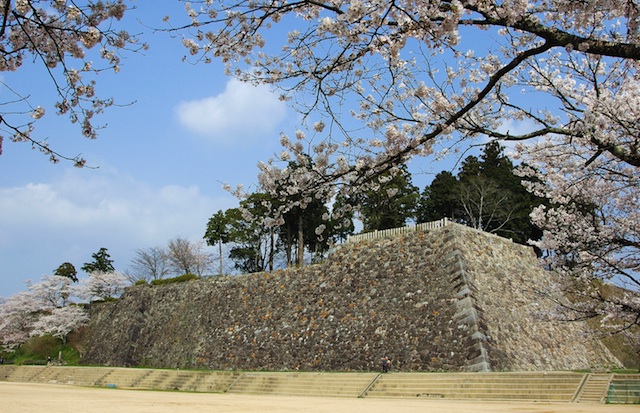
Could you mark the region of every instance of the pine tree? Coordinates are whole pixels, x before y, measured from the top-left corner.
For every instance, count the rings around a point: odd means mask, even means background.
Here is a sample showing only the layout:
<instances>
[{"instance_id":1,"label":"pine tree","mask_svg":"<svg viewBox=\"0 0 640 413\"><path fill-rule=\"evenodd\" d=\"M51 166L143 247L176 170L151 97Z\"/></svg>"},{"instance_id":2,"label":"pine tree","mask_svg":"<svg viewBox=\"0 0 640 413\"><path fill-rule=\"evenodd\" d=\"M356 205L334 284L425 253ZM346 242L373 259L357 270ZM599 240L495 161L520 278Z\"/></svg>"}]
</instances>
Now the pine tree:
<instances>
[{"instance_id":1,"label":"pine tree","mask_svg":"<svg viewBox=\"0 0 640 413\"><path fill-rule=\"evenodd\" d=\"M113 260L111 260L106 248L102 247L97 253L91 254L94 261L89 263L85 263L80 269L84 271L89 274L96 272L108 273L115 271L113 264Z\"/></svg>"}]
</instances>

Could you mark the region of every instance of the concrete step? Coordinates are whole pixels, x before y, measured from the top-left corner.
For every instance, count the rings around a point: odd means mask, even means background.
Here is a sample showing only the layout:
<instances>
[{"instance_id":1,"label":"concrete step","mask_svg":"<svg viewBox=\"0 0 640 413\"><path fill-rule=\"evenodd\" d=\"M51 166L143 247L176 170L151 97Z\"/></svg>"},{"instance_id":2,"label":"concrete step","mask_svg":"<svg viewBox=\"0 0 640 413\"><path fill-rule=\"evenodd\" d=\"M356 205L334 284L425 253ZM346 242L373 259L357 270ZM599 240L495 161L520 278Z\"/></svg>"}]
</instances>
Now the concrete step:
<instances>
[{"instance_id":1,"label":"concrete step","mask_svg":"<svg viewBox=\"0 0 640 413\"><path fill-rule=\"evenodd\" d=\"M241 373L237 373L198 371L164 370L154 370L140 379L135 385L136 388L163 390L197 391L204 392L225 392L232 383L240 377Z\"/></svg>"},{"instance_id":2,"label":"concrete step","mask_svg":"<svg viewBox=\"0 0 640 413\"><path fill-rule=\"evenodd\" d=\"M364 392L373 380L377 377L377 373L249 373L245 373L229 389L229 393L311 396L358 397Z\"/></svg>"},{"instance_id":3,"label":"concrete step","mask_svg":"<svg viewBox=\"0 0 640 413\"><path fill-rule=\"evenodd\" d=\"M174 372L170 370L153 370L139 379L136 383L136 388L147 389L152 389L165 390L172 389L171 384L171 380L174 375Z\"/></svg>"},{"instance_id":4,"label":"concrete step","mask_svg":"<svg viewBox=\"0 0 640 413\"><path fill-rule=\"evenodd\" d=\"M100 369L85 367L74 367L50 366L34 375L30 381L36 383L59 384L71 384L88 386L92 386L103 376L111 370L105 369Z\"/></svg>"},{"instance_id":5,"label":"concrete step","mask_svg":"<svg viewBox=\"0 0 640 413\"><path fill-rule=\"evenodd\" d=\"M6 378L5 381L14 382L30 382L33 377L35 377L47 368L46 366L0 366L3 370L6 369L10 371L10 372L6 374Z\"/></svg>"},{"instance_id":6,"label":"concrete step","mask_svg":"<svg viewBox=\"0 0 640 413\"><path fill-rule=\"evenodd\" d=\"M611 374L589 374L586 379L584 384L580 391L576 400L577 403L604 403L606 398L613 375Z\"/></svg>"},{"instance_id":7,"label":"concrete step","mask_svg":"<svg viewBox=\"0 0 640 413\"><path fill-rule=\"evenodd\" d=\"M640 402L640 375L583 374L573 373L396 373L383 374L375 373L258 372L244 372L163 370L131 368L0 365L0 381L70 384L93 386L109 386L157 390L179 390L209 392L306 396L391 398L441 398L467 400L493 400L557 402L602 403L610 383L618 383L616 390L616 403Z\"/></svg>"},{"instance_id":8,"label":"concrete step","mask_svg":"<svg viewBox=\"0 0 640 413\"><path fill-rule=\"evenodd\" d=\"M232 385L232 384L238 380L242 373L238 372L224 372L218 371L216 372L211 372L200 377L197 381L193 383L193 387L192 391L207 392L214 392L219 393L226 392Z\"/></svg>"},{"instance_id":9,"label":"concrete step","mask_svg":"<svg viewBox=\"0 0 640 413\"><path fill-rule=\"evenodd\" d=\"M0 381L9 381L9 377L11 377L14 373L17 367L18 366L10 365L0 365Z\"/></svg>"},{"instance_id":10,"label":"concrete step","mask_svg":"<svg viewBox=\"0 0 640 413\"><path fill-rule=\"evenodd\" d=\"M111 368L105 375L96 381L95 386L112 386L124 388L135 388L137 383L141 381L145 376L150 374L155 370L149 369L125 368Z\"/></svg>"},{"instance_id":11,"label":"concrete step","mask_svg":"<svg viewBox=\"0 0 640 413\"><path fill-rule=\"evenodd\" d=\"M548 373L492 373L488 374L476 373L467 374L461 373L448 374L444 373L421 373L417 374L384 374L367 392L365 397L392 398L405 398L420 397L458 399L497 400L549 401L568 402L572 400L583 378L582 374Z\"/></svg>"}]
</instances>

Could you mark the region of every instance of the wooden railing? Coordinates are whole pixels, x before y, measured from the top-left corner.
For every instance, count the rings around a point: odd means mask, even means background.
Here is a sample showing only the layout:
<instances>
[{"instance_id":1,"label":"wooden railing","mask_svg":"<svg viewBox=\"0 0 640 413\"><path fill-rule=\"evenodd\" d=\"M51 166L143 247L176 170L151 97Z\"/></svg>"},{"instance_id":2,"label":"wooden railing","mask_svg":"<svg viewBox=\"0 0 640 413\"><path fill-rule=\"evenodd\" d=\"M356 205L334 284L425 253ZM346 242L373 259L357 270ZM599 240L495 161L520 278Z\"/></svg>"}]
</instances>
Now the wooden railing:
<instances>
[{"instance_id":1,"label":"wooden railing","mask_svg":"<svg viewBox=\"0 0 640 413\"><path fill-rule=\"evenodd\" d=\"M393 237L402 234L417 231L425 231L446 226L451 222L446 218L441 219L441 220L402 227L389 229L357 234L348 236L347 243L357 242L365 240L370 240L388 237Z\"/></svg>"}]
</instances>

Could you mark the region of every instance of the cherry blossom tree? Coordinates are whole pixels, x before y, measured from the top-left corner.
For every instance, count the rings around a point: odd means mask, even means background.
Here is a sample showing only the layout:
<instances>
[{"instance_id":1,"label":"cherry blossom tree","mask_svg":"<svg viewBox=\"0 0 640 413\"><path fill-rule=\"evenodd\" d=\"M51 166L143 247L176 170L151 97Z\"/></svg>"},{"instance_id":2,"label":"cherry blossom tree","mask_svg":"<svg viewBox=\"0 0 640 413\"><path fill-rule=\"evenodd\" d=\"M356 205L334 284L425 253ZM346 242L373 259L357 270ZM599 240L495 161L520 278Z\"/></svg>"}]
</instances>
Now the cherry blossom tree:
<instances>
[{"instance_id":1,"label":"cherry blossom tree","mask_svg":"<svg viewBox=\"0 0 640 413\"><path fill-rule=\"evenodd\" d=\"M549 206L541 206L535 209L532 215L534 223L544 229L543 239L534 243L548 254L543 259L548 267L568 276L564 292L578 298L569 309L572 317L587 318L602 316L601 324L612 332L627 332L637 337L637 332L632 328L640 326L640 172L637 167L627 164L611 154L603 153L596 155L586 146L580 147L566 137L554 136L533 145L519 147L522 156L526 156L532 165L519 171L523 175L539 179L523 181L533 193L550 199ZM623 288L617 291L611 288L611 284Z\"/></svg>"},{"instance_id":2,"label":"cherry blossom tree","mask_svg":"<svg viewBox=\"0 0 640 413\"><path fill-rule=\"evenodd\" d=\"M205 246L203 241L191 241L185 238L177 237L169 241L167 248L167 253L170 266L176 274L194 274L198 276L204 275L211 267L213 258L211 254L205 250Z\"/></svg>"},{"instance_id":3,"label":"cherry blossom tree","mask_svg":"<svg viewBox=\"0 0 640 413\"><path fill-rule=\"evenodd\" d=\"M640 310L638 303L638 169L640 165L640 74L640 5L637 1L505 0L392 1L372 0L233 1L205 0L184 3L192 24L173 29L184 33L183 42L193 60L207 63L218 57L226 64L228 73L247 82L270 84L303 115L306 127L291 136L281 135L282 154L260 165L260 189L277 199L290 199L290 207L306 207L313 198L327 200L339 193L345 197L380 185L379 178L387 171L397 174L398 166L417 156L442 156L487 138L521 143L520 152L537 171L528 171L543 182L530 188L539 196L549 197L554 208L538 208L533 218L546 229L540 248L551 249L549 266L573 274L620 282L629 289L619 303L604 299L589 303L592 313L613 316L628 315L626 325L638 325ZM293 161L302 168L287 167Z\"/></svg>"},{"instance_id":4,"label":"cherry blossom tree","mask_svg":"<svg viewBox=\"0 0 640 413\"><path fill-rule=\"evenodd\" d=\"M294 174L301 191L317 191L322 187L343 184L350 189L368 182L387 169L391 170L413 155L431 155L441 144L483 136L518 141L555 133L587 140L594 151L608 152L630 164L640 165L640 156L631 141L614 142L594 134L604 108L616 103L629 105L638 83L636 68L640 53L637 41L640 10L636 2L590 1L462 0L430 2L398 1L259 1L246 2L206 0L185 3L192 22L182 41L194 59L209 62L216 56L225 62L229 73L243 80L274 85L310 121L315 118L312 137L297 131L295 140L283 135L284 151L278 159L311 165L306 168L278 168L275 161L262 167L263 182L274 188L284 175ZM525 120L533 126L528 133L518 134L502 129L505 122ZM362 137L343 120L346 111L372 131ZM288 36L278 36L275 25L287 25ZM633 123L623 136L633 137ZM358 105L348 106L353 99Z\"/></svg>"},{"instance_id":5,"label":"cherry blossom tree","mask_svg":"<svg viewBox=\"0 0 640 413\"><path fill-rule=\"evenodd\" d=\"M62 308L68 304L71 292L71 286L72 280L67 276L49 275L47 276L43 276L40 282L36 283L28 283L28 290L31 294L39 310L42 311L50 310L56 308Z\"/></svg>"},{"instance_id":6,"label":"cherry blossom tree","mask_svg":"<svg viewBox=\"0 0 640 413\"><path fill-rule=\"evenodd\" d=\"M44 277L39 283L27 283L28 290L14 295L0 303L0 344L5 348L13 348L23 343L31 336L35 324L42 317L50 314L57 309L64 308L69 302L71 278L53 275Z\"/></svg>"},{"instance_id":7,"label":"cherry blossom tree","mask_svg":"<svg viewBox=\"0 0 640 413\"><path fill-rule=\"evenodd\" d=\"M107 272L96 271L92 273L86 278L81 280L80 284L73 288L74 295L85 301L104 300L118 297L123 293L125 288L129 283L127 277L122 273L117 271Z\"/></svg>"},{"instance_id":8,"label":"cherry blossom tree","mask_svg":"<svg viewBox=\"0 0 640 413\"><path fill-rule=\"evenodd\" d=\"M122 18L127 8L124 0L77 1L55 0L9 0L0 2L0 72L14 72L35 65L50 79L50 84L57 94L58 99L53 108L57 115L66 116L72 123L77 124L85 138L96 139L98 127L93 118L115 103L112 97L98 97L95 75L104 70L118 71L120 66L119 52L126 49L137 50L146 46L137 44L137 39L126 31L117 29L114 23ZM48 113L47 102L37 102L32 100L28 85L12 84L4 78L0 85L2 92L0 115L0 155L4 137L14 142L27 142L44 153L55 163L63 159L71 161L77 166L85 166L85 160L79 156L72 157L56 152L42 135L35 133L35 122Z\"/></svg>"},{"instance_id":9,"label":"cherry blossom tree","mask_svg":"<svg viewBox=\"0 0 640 413\"><path fill-rule=\"evenodd\" d=\"M30 334L33 337L46 335L50 335L59 339L65 344L68 334L74 331L88 323L89 317L86 310L81 307L74 305L55 309L49 313L38 318L33 324L33 328Z\"/></svg>"},{"instance_id":10,"label":"cherry blossom tree","mask_svg":"<svg viewBox=\"0 0 640 413\"><path fill-rule=\"evenodd\" d=\"M4 350L8 350L12 349L22 344L29 338L31 329L33 324L37 319L37 312L40 308L37 301L31 292L22 292L9 297L0 304L0 344Z\"/></svg>"}]
</instances>

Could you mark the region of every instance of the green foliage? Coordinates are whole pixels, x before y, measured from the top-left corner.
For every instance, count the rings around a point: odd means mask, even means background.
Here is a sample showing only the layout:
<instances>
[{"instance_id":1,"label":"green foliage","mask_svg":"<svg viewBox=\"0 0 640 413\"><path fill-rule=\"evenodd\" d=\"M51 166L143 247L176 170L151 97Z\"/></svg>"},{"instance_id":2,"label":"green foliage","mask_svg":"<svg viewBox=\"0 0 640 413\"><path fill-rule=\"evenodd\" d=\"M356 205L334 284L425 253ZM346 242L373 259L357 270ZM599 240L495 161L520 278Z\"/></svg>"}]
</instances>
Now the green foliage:
<instances>
[{"instance_id":1,"label":"green foliage","mask_svg":"<svg viewBox=\"0 0 640 413\"><path fill-rule=\"evenodd\" d=\"M542 201L527 192L514 172L515 168L510 159L503 154L503 148L496 142L489 142L479 157L470 156L463 160L458 176L446 171L440 172L421 194L411 181L411 176L405 165L398 166L398 173L387 173L377 178L379 183L369 191L346 198L342 195L332 201L334 209L344 215L333 216L325 199L313 199L287 206L269 194L255 192L240 202L240 207L216 212L209 220L204 238L209 245L218 245L220 257L220 275L222 275L222 244L230 243L229 257L234 263L235 269L247 274L274 269L274 257L284 257L288 265L301 264L304 251L315 253L315 258L324 256L331 242L343 240L354 231L353 212L357 208L364 231L381 230L403 226L412 221L419 223L439 220L445 217L461 223L524 243L530 239L539 239L542 233L530 223L529 214ZM276 227L272 218L280 216L275 212L283 210L282 220ZM291 163L290 168L307 167ZM315 232L323 226L325 231Z\"/></svg>"},{"instance_id":2,"label":"green foliage","mask_svg":"<svg viewBox=\"0 0 640 413\"><path fill-rule=\"evenodd\" d=\"M445 217L455 220L459 212L458 191L458 180L451 172L443 171L436 175L430 186L426 186L421 196L416 209L416 219L418 223L437 221Z\"/></svg>"},{"instance_id":3,"label":"green foliage","mask_svg":"<svg viewBox=\"0 0 640 413\"><path fill-rule=\"evenodd\" d=\"M80 269L84 271L89 274L96 272L100 272L107 273L115 271L113 264L113 260L111 260L106 248L102 247L97 253L91 254L94 261L89 263L85 263Z\"/></svg>"},{"instance_id":4,"label":"green foliage","mask_svg":"<svg viewBox=\"0 0 640 413\"><path fill-rule=\"evenodd\" d=\"M250 246L235 246L230 250L229 257L234 263L235 268L243 273L250 273L262 271L265 268L259 263L264 262L258 250Z\"/></svg>"},{"instance_id":5,"label":"green foliage","mask_svg":"<svg viewBox=\"0 0 640 413\"><path fill-rule=\"evenodd\" d=\"M163 285L177 283L185 282L198 279L201 278L194 274L185 274L183 275L171 278L158 279L154 280L151 281L151 285L157 286L158 285Z\"/></svg>"},{"instance_id":6,"label":"green foliage","mask_svg":"<svg viewBox=\"0 0 640 413\"><path fill-rule=\"evenodd\" d=\"M529 193L522 184L522 179L514 173L515 168L510 159L503 154L503 149L498 142L492 141L486 145L480 157L470 156L464 159L457 177L446 171L437 174L431 185L426 187L421 196L416 215L418 222L435 221L446 217L469 226L512 239L516 242L525 243L531 239L537 240L542 236L541 231L532 225L529 216L534 207L538 206L543 200Z\"/></svg>"},{"instance_id":7,"label":"green foliage","mask_svg":"<svg viewBox=\"0 0 640 413\"><path fill-rule=\"evenodd\" d=\"M248 273L264 271L272 258L272 252L275 247L272 243L273 228L264 225L263 218L269 215L271 208L275 208L275 200L266 194L260 193L255 193L240 202L240 207L227 210L225 214L229 227L229 236L228 240L234 244L230 252L230 257L233 261L236 269Z\"/></svg>"},{"instance_id":8,"label":"green foliage","mask_svg":"<svg viewBox=\"0 0 640 413\"><path fill-rule=\"evenodd\" d=\"M221 210L220 210L209 219L204 237L208 245L213 246L217 244L218 245L219 259L219 276L223 276L223 268L222 245L230 241L231 233L231 220L230 216Z\"/></svg>"},{"instance_id":9,"label":"green foliage","mask_svg":"<svg viewBox=\"0 0 640 413\"><path fill-rule=\"evenodd\" d=\"M78 282L77 273L77 271L73 265L74 264L68 263L70 262L66 262L62 264L55 270L54 275L59 276L67 277L69 278L74 282Z\"/></svg>"},{"instance_id":10,"label":"green foliage","mask_svg":"<svg viewBox=\"0 0 640 413\"><path fill-rule=\"evenodd\" d=\"M80 354L73 344L74 340L69 340L65 346L60 339L49 336L41 336L39 337L33 337L28 340L14 352L6 353L3 355L6 362L10 362L20 365L27 365L31 364L44 365L49 357L54 361L58 360L59 355L61 355L63 362L68 365L75 365L79 364L80 358Z\"/></svg>"},{"instance_id":11,"label":"green foliage","mask_svg":"<svg viewBox=\"0 0 640 413\"><path fill-rule=\"evenodd\" d=\"M278 228L287 257L287 261L289 265L294 264L301 265L303 258L303 248L321 254L328 249L328 238L330 230L319 236L315 233L315 229L321 225L328 224L322 219L323 215L328 215L328 209L321 199L313 199L305 208L297 207L291 208L284 216L284 225ZM291 254L292 249L297 245L297 254Z\"/></svg>"},{"instance_id":12,"label":"green foliage","mask_svg":"<svg viewBox=\"0 0 640 413\"><path fill-rule=\"evenodd\" d=\"M388 172L379 177L379 187L355 196L354 202L358 205L358 209L365 231L380 230L405 226L407 221L415 217L415 212L419 198L419 189L411 183L411 176L405 165L401 165L398 172L394 174Z\"/></svg>"},{"instance_id":13,"label":"green foliage","mask_svg":"<svg viewBox=\"0 0 640 413\"><path fill-rule=\"evenodd\" d=\"M230 220L230 216L226 214L221 210L219 210L209 219L204 237L208 245L213 246L219 243L224 243L228 242L231 234Z\"/></svg>"}]
</instances>

